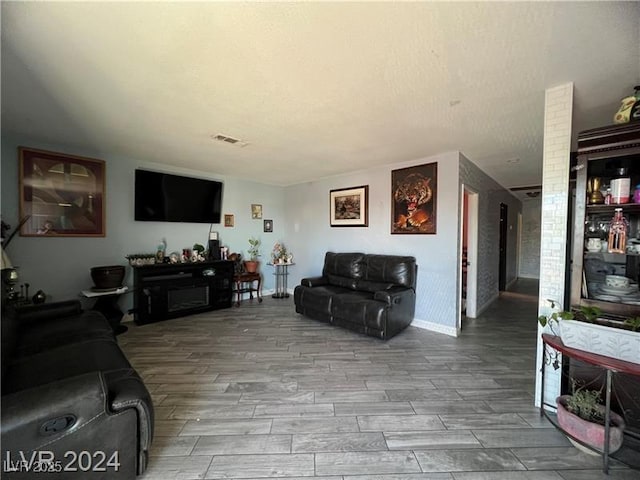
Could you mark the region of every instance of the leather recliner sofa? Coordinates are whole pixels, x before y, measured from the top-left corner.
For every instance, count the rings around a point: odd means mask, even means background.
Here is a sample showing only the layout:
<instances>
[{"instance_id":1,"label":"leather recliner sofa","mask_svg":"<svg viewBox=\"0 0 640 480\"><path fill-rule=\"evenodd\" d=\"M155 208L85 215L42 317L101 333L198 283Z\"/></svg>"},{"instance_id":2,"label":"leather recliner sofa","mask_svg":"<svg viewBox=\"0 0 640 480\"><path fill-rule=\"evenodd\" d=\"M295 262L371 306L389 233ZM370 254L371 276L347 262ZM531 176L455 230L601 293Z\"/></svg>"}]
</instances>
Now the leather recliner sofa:
<instances>
[{"instance_id":1,"label":"leather recliner sofa","mask_svg":"<svg viewBox=\"0 0 640 480\"><path fill-rule=\"evenodd\" d=\"M382 339L391 338L409 325L413 319L415 308L417 267L415 257L356 253L340 253L326 252L322 276L316 277L304 278L294 291L294 299L296 312L317 320L323 321Z\"/></svg>"},{"instance_id":2,"label":"leather recliner sofa","mask_svg":"<svg viewBox=\"0 0 640 480\"><path fill-rule=\"evenodd\" d=\"M131 479L144 472L153 435L154 415L152 402L146 387L119 347L112 329L103 315L94 311L83 311L77 300L9 309L2 314L2 399L1 430L3 475L10 479L27 479L39 477L38 470L47 469L43 478ZM28 467L23 460L33 461Z\"/></svg>"}]
</instances>

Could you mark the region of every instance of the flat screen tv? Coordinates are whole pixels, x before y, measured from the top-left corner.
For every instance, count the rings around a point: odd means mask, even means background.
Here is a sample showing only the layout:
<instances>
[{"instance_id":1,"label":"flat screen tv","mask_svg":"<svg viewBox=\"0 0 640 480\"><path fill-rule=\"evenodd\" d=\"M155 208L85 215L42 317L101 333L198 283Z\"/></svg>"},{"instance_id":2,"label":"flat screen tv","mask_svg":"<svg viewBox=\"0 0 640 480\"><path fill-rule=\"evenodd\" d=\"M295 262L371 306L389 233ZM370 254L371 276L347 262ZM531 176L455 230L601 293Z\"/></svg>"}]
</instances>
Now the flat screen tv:
<instances>
[{"instance_id":1,"label":"flat screen tv","mask_svg":"<svg viewBox=\"0 0 640 480\"><path fill-rule=\"evenodd\" d=\"M180 222L199 223L220 223L223 185L221 182L137 169L135 173L135 221L142 221Z\"/></svg>"}]
</instances>

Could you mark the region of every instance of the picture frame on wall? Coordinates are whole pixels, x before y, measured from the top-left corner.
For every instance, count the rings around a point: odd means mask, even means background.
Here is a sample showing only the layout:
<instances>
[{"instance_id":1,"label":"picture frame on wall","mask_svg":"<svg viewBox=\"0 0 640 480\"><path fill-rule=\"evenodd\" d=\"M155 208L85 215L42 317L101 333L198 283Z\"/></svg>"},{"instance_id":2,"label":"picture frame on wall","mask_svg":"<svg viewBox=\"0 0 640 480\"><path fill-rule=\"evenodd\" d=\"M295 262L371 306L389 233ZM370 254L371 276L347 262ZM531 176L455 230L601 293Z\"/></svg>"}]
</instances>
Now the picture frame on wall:
<instances>
[{"instance_id":1,"label":"picture frame on wall","mask_svg":"<svg viewBox=\"0 0 640 480\"><path fill-rule=\"evenodd\" d=\"M104 237L106 233L105 164L103 160L23 147L18 147L19 171L20 218L26 218L20 229L20 236L57 237Z\"/></svg>"},{"instance_id":2,"label":"picture frame on wall","mask_svg":"<svg viewBox=\"0 0 640 480\"><path fill-rule=\"evenodd\" d=\"M225 214L224 217L224 226L227 227L234 227L234 215L232 214Z\"/></svg>"},{"instance_id":3,"label":"picture frame on wall","mask_svg":"<svg viewBox=\"0 0 640 480\"><path fill-rule=\"evenodd\" d=\"M263 229L265 233L272 233L273 231L273 220L267 219L266 218L263 222Z\"/></svg>"},{"instance_id":4,"label":"picture frame on wall","mask_svg":"<svg viewBox=\"0 0 640 480\"><path fill-rule=\"evenodd\" d=\"M252 204L251 207L251 213L252 219L262 219L263 214L262 213L262 205L260 204Z\"/></svg>"},{"instance_id":5,"label":"picture frame on wall","mask_svg":"<svg viewBox=\"0 0 640 480\"><path fill-rule=\"evenodd\" d=\"M437 208L437 162L393 170L391 174L391 203L392 207L391 234L436 234L437 226L436 218Z\"/></svg>"},{"instance_id":6,"label":"picture frame on wall","mask_svg":"<svg viewBox=\"0 0 640 480\"><path fill-rule=\"evenodd\" d=\"M330 227L368 227L368 209L369 185L347 188L330 190Z\"/></svg>"}]
</instances>

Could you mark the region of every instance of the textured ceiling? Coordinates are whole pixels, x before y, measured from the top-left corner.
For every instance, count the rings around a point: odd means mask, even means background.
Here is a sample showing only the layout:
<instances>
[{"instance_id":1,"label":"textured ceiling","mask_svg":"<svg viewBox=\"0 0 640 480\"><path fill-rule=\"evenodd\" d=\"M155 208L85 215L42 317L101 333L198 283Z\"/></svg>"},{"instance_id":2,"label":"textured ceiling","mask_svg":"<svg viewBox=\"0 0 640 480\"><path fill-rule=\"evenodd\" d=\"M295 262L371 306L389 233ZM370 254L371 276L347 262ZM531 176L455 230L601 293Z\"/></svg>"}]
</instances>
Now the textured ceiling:
<instances>
[{"instance_id":1,"label":"textured ceiling","mask_svg":"<svg viewBox=\"0 0 640 480\"><path fill-rule=\"evenodd\" d=\"M203 3L2 3L2 130L51 143L122 157L286 185L459 149L505 187L540 184L541 176L544 89L572 80L575 85L574 131L609 124L621 98L631 93L640 80L640 3ZM219 132L243 140L243 146L217 142L210 138Z\"/></svg>"}]
</instances>

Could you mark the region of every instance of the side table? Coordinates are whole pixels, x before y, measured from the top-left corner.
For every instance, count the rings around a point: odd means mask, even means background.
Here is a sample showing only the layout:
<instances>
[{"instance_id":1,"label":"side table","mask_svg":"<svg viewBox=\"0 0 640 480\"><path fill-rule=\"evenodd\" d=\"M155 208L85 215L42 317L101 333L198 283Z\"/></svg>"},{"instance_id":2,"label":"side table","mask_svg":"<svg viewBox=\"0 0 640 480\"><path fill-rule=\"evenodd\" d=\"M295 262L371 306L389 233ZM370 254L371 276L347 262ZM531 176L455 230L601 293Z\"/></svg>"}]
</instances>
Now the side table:
<instances>
[{"instance_id":1,"label":"side table","mask_svg":"<svg viewBox=\"0 0 640 480\"><path fill-rule=\"evenodd\" d=\"M249 293L251 299L253 299L253 292L255 292L259 303L262 302L261 290L262 282L261 274L257 273L242 273L234 275L233 279L235 286L234 292L237 296L235 306L238 308L241 302L243 293ZM254 282L257 282L257 288L253 287Z\"/></svg>"},{"instance_id":2,"label":"side table","mask_svg":"<svg viewBox=\"0 0 640 480\"><path fill-rule=\"evenodd\" d=\"M99 311L106 317L114 331L116 335L126 332L128 327L120 324L123 316L123 313L118 304L118 300L121 295L129 291L129 287L125 286L117 289L103 290L82 290L81 295L87 298L95 298L96 300L91 310Z\"/></svg>"},{"instance_id":3,"label":"side table","mask_svg":"<svg viewBox=\"0 0 640 480\"><path fill-rule=\"evenodd\" d=\"M287 290L288 267L294 265L294 263L269 263L275 268L274 274L276 278L276 285L275 292L271 297L278 299L287 298L290 296Z\"/></svg>"}]
</instances>

